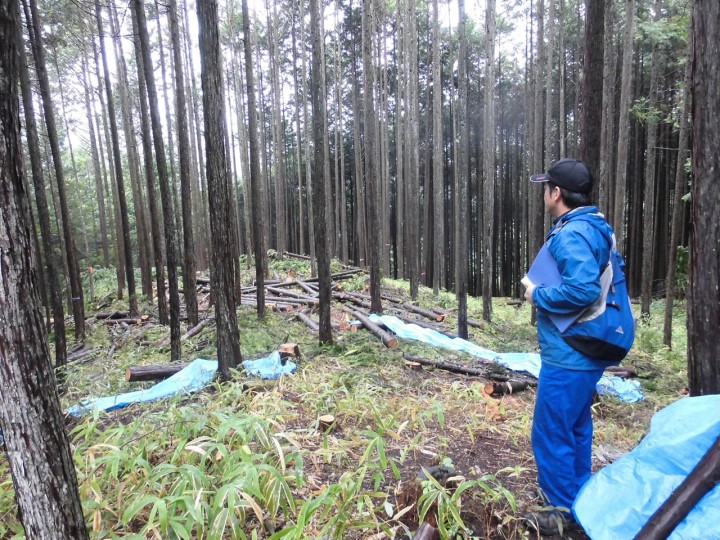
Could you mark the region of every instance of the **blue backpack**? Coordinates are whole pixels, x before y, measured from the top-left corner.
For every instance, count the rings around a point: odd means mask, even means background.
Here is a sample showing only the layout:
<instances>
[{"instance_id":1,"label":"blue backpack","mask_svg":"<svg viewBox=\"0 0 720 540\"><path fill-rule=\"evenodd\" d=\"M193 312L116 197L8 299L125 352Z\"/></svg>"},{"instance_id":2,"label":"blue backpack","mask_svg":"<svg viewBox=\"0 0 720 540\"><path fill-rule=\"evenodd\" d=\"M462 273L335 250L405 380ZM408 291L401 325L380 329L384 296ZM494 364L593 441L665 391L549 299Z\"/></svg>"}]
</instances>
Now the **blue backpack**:
<instances>
[{"instance_id":1,"label":"blue backpack","mask_svg":"<svg viewBox=\"0 0 720 540\"><path fill-rule=\"evenodd\" d=\"M633 314L627 289L626 279L623 271L625 264L616 247L614 234L607 239L611 246L609 260L600 276L601 294L595 302L580 312L577 318L562 334L564 341L577 350L594 359L617 362L625 358L633 344L635 336L635 319ZM562 222L551 232L551 236L558 232L566 222ZM575 218L593 224L581 215Z\"/></svg>"},{"instance_id":2,"label":"blue backpack","mask_svg":"<svg viewBox=\"0 0 720 540\"><path fill-rule=\"evenodd\" d=\"M626 280L623 270L624 264L622 257L613 244L610 254L610 259L601 275L601 295L594 303L583 311L578 318L562 335L565 342L575 349L595 359L617 362L625 358L633 344L635 336L635 321L628 294Z\"/></svg>"}]
</instances>

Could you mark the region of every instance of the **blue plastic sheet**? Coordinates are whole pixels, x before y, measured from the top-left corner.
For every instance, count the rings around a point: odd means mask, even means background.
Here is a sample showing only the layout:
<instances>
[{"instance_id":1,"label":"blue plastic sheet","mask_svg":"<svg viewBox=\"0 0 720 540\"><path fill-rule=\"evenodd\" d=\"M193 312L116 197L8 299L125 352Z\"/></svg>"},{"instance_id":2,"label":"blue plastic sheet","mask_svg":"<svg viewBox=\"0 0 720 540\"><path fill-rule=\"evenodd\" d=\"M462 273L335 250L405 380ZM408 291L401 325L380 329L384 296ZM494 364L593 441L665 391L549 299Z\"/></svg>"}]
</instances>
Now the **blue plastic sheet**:
<instances>
[{"instance_id":1,"label":"blue plastic sheet","mask_svg":"<svg viewBox=\"0 0 720 540\"><path fill-rule=\"evenodd\" d=\"M655 414L652 420L650 432L634 450L603 469L589 480L581 490L573 507L574 516L593 540L615 540L635 537L652 515L694 468L720 434L720 394L681 399ZM670 536L669 540L720 539L720 484L701 499Z\"/></svg>"},{"instance_id":2,"label":"blue plastic sheet","mask_svg":"<svg viewBox=\"0 0 720 540\"><path fill-rule=\"evenodd\" d=\"M295 372L297 368L296 364L288 360L283 366L279 352L275 351L270 355L262 359L244 361L243 366L247 372L253 375L258 376L264 379L276 379L285 374L291 374Z\"/></svg>"},{"instance_id":3,"label":"blue plastic sheet","mask_svg":"<svg viewBox=\"0 0 720 540\"><path fill-rule=\"evenodd\" d=\"M477 358L498 363L513 371L526 372L537 378L539 374L541 365L540 355L536 353L499 353L481 347L469 341L459 338L451 338L439 332L413 324L407 324L395 316L371 314L369 319L384 325L401 338L418 341L451 350L467 353ZM597 390L600 395L611 395L626 402L635 402L643 399L643 395L638 381L628 381L616 376L603 376L597 386Z\"/></svg>"},{"instance_id":4,"label":"blue plastic sheet","mask_svg":"<svg viewBox=\"0 0 720 540\"><path fill-rule=\"evenodd\" d=\"M132 403L150 402L182 393L188 394L203 388L212 381L218 368L218 361L212 360L197 359L186 367L172 376L147 389L130 392L107 397L91 398L69 408L66 412L75 416L94 411L110 411L122 408ZM243 366L250 374L267 379L275 379L284 374L295 373L297 365L289 360L283 366L278 351L264 358L243 362Z\"/></svg>"},{"instance_id":5,"label":"blue plastic sheet","mask_svg":"<svg viewBox=\"0 0 720 540\"><path fill-rule=\"evenodd\" d=\"M120 394L113 396L88 399L68 409L68 413L76 416L96 410L101 411L109 411L122 408L132 403L149 402L168 397L181 393L191 393L203 388L214 378L218 363L213 360L197 359L174 375L147 389Z\"/></svg>"}]
</instances>

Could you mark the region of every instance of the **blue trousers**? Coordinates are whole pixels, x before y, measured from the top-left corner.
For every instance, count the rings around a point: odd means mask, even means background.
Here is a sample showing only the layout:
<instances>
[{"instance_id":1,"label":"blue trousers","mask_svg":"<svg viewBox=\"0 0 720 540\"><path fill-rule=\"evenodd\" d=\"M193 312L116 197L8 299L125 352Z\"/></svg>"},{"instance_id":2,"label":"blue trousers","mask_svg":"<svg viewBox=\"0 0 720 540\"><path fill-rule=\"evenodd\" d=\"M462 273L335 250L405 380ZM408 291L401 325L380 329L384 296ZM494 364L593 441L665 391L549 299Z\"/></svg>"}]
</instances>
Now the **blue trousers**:
<instances>
[{"instance_id":1,"label":"blue trousers","mask_svg":"<svg viewBox=\"0 0 720 540\"><path fill-rule=\"evenodd\" d=\"M598 381L602 375L604 369L588 370L572 370L543 364L540 372L531 438L538 471L538 484L547 497L551 505L570 509L581 487L590 478L593 428L591 413L592 398Z\"/></svg>"}]
</instances>

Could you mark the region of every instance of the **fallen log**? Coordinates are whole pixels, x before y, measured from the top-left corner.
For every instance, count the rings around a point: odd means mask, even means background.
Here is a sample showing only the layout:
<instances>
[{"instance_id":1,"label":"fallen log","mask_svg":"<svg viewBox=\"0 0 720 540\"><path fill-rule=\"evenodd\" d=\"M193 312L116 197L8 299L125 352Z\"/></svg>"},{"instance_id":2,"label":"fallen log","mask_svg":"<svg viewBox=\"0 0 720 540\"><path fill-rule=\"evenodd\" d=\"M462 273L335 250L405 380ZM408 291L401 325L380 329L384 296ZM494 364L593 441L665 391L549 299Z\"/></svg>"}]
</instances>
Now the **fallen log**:
<instances>
[{"instance_id":1,"label":"fallen log","mask_svg":"<svg viewBox=\"0 0 720 540\"><path fill-rule=\"evenodd\" d=\"M165 379L177 373L190 364L187 363L180 364L153 365L141 366L131 366L126 369L125 378L126 382L151 381Z\"/></svg>"},{"instance_id":2,"label":"fallen log","mask_svg":"<svg viewBox=\"0 0 720 540\"><path fill-rule=\"evenodd\" d=\"M113 311L115 312L101 313L94 314L94 318L98 320L111 319L118 319L127 318L130 312L127 311Z\"/></svg>"},{"instance_id":3,"label":"fallen log","mask_svg":"<svg viewBox=\"0 0 720 540\"><path fill-rule=\"evenodd\" d=\"M494 370L504 370L503 366L490 362L486 363L484 367L470 367L460 366L447 362L437 360L433 360L405 354L404 359L451 372L466 375L479 376L487 378L495 381L504 382L510 381L510 372L504 373ZM528 387L533 387L537 386L537 381L529 375L526 380L521 381L527 383ZM512 373L513 378L517 379L524 376L516 373Z\"/></svg>"},{"instance_id":4,"label":"fallen log","mask_svg":"<svg viewBox=\"0 0 720 540\"><path fill-rule=\"evenodd\" d=\"M283 254L284 256L297 259L308 261L312 260L309 256L293 253L284 250Z\"/></svg>"},{"instance_id":5,"label":"fallen log","mask_svg":"<svg viewBox=\"0 0 720 540\"><path fill-rule=\"evenodd\" d=\"M720 483L720 435L690 473L663 504L659 507L636 536L634 540L659 540L667 538L677 526L706 494Z\"/></svg>"},{"instance_id":6,"label":"fallen log","mask_svg":"<svg viewBox=\"0 0 720 540\"><path fill-rule=\"evenodd\" d=\"M314 320L305 313L303 312L298 312L296 315L297 318L308 326L312 331L319 332L319 323Z\"/></svg>"},{"instance_id":7,"label":"fallen log","mask_svg":"<svg viewBox=\"0 0 720 540\"><path fill-rule=\"evenodd\" d=\"M214 317L208 317L193 327L189 329L186 333L181 336L180 340L183 341L195 336L207 325L214 321Z\"/></svg>"},{"instance_id":8,"label":"fallen log","mask_svg":"<svg viewBox=\"0 0 720 540\"><path fill-rule=\"evenodd\" d=\"M485 394L492 397L500 397L504 395L509 395L521 391L526 390L529 386L528 382L510 380L505 382L498 382L486 384L484 387Z\"/></svg>"},{"instance_id":9,"label":"fallen log","mask_svg":"<svg viewBox=\"0 0 720 540\"><path fill-rule=\"evenodd\" d=\"M383 343L387 347L393 349L397 347L398 341L396 337L381 329L378 325L374 323L366 316L357 311L344 308L345 311L351 314L361 322L365 328L380 338Z\"/></svg>"},{"instance_id":10,"label":"fallen log","mask_svg":"<svg viewBox=\"0 0 720 540\"><path fill-rule=\"evenodd\" d=\"M427 309L422 308L411 304L403 303L402 307L407 310L424 316L425 317L438 322L441 322L445 320L445 314L439 314Z\"/></svg>"},{"instance_id":11,"label":"fallen log","mask_svg":"<svg viewBox=\"0 0 720 540\"><path fill-rule=\"evenodd\" d=\"M142 316L134 318L104 319L102 319L98 322L109 325L118 324L139 325L148 324L152 322L147 315Z\"/></svg>"}]
</instances>

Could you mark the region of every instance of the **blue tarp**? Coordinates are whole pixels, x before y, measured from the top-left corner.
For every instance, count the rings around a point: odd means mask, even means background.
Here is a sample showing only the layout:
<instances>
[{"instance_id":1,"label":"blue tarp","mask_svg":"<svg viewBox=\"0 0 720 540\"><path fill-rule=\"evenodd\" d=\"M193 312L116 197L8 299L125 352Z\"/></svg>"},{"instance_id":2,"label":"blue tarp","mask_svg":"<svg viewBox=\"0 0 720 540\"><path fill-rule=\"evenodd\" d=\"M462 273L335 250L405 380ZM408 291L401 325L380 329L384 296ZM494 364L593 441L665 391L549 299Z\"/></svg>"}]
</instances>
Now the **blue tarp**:
<instances>
[{"instance_id":1,"label":"blue tarp","mask_svg":"<svg viewBox=\"0 0 720 540\"><path fill-rule=\"evenodd\" d=\"M467 353L477 358L498 363L513 371L526 372L538 378L541 364L540 355L536 353L499 353L481 347L469 341L457 337L451 338L435 330L424 328L414 324L407 324L395 316L384 315L380 316L372 314L369 319L383 324L401 338L418 341L443 348ZM634 402L644 399L640 387L639 382L626 380L616 376L603 376L597 386L598 393L602 395L611 395L627 402Z\"/></svg>"},{"instance_id":2,"label":"blue tarp","mask_svg":"<svg viewBox=\"0 0 720 540\"><path fill-rule=\"evenodd\" d=\"M253 375L258 376L264 379L276 379L285 374L291 374L295 372L297 368L296 364L288 360L283 366L279 352L275 351L270 355L262 359L244 361L243 366L247 372Z\"/></svg>"},{"instance_id":3,"label":"blue tarp","mask_svg":"<svg viewBox=\"0 0 720 540\"><path fill-rule=\"evenodd\" d=\"M592 540L615 540L635 537L652 515L694 468L720 434L720 394L681 399L655 414L651 422L650 432L634 450L600 471L583 486L573 506L573 513ZM720 484L707 493L668 538L671 540L720 539Z\"/></svg>"},{"instance_id":4,"label":"blue tarp","mask_svg":"<svg viewBox=\"0 0 720 540\"><path fill-rule=\"evenodd\" d=\"M203 388L212 381L217 370L218 364L216 360L197 359L174 375L147 389L120 394L113 396L88 399L68 409L67 413L77 416L94 410L109 411L122 408L132 403L149 402L183 393L189 394ZM264 358L243 362L243 366L250 374L267 379L275 379L284 374L294 373L298 367L291 360L282 365L279 353L275 352Z\"/></svg>"},{"instance_id":5,"label":"blue tarp","mask_svg":"<svg viewBox=\"0 0 720 540\"><path fill-rule=\"evenodd\" d=\"M180 393L191 393L204 387L213 379L217 370L217 360L211 360L197 359L174 375L147 389L130 392L113 396L88 399L68 409L68 413L76 416L96 410L109 411L124 407L132 403L149 402L168 397Z\"/></svg>"}]
</instances>

